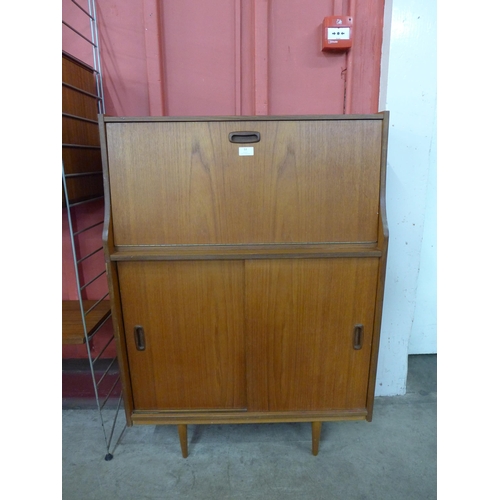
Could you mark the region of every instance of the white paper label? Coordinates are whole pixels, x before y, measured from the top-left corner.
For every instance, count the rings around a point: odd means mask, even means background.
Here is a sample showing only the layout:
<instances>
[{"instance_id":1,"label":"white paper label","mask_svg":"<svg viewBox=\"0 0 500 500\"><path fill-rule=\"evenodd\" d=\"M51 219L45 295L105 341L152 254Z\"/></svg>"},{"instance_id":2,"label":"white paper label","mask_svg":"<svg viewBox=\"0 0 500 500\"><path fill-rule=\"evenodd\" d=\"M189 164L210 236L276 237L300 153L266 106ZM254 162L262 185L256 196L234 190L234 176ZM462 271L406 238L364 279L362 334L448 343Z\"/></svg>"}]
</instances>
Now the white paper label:
<instances>
[{"instance_id":1,"label":"white paper label","mask_svg":"<svg viewBox=\"0 0 500 500\"><path fill-rule=\"evenodd\" d=\"M254 154L254 147L239 147L239 156L253 156Z\"/></svg>"}]
</instances>

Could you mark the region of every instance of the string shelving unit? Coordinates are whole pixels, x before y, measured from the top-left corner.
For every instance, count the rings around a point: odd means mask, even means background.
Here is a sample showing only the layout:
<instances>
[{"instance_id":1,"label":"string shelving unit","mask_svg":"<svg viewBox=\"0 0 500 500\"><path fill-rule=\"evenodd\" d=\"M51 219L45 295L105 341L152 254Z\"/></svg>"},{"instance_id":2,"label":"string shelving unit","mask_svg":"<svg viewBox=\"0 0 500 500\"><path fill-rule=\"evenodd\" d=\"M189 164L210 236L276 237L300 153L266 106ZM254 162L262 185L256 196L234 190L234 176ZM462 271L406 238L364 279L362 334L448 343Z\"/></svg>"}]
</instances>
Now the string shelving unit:
<instances>
[{"instance_id":1,"label":"string shelving unit","mask_svg":"<svg viewBox=\"0 0 500 500\"><path fill-rule=\"evenodd\" d=\"M62 52L62 187L63 223L66 231L65 236L69 235L73 263L75 292L71 294L74 299L62 301L62 345L85 345L89 365L85 373L90 379L103 432L106 450L105 461L113 459L112 444L117 445L121 435L113 441L122 404L121 384L112 325L102 235L104 220L104 196L101 151L99 135L98 114L105 113L97 21L95 0L88 0L86 7L73 0L68 0L63 11L63 41L65 33L77 38L80 44L86 45L91 56L92 65L68 52ZM85 27L81 22L86 18ZM65 11L68 19L64 18Z\"/></svg>"}]
</instances>

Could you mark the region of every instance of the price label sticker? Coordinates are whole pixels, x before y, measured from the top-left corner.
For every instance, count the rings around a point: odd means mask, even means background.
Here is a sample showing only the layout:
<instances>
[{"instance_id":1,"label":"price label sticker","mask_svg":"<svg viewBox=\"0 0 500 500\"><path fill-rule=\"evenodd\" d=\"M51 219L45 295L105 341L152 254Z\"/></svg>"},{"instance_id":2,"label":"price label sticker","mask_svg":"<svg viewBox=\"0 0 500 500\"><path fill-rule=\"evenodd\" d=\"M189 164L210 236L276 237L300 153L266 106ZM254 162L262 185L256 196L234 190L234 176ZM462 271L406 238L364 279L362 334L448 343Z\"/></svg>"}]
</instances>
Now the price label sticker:
<instances>
[{"instance_id":1,"label":"price label sticker","mask_svg":"<svg viewBox=\"0 0 500 500\"><path fill-rule=\"evenodd\" d=\"M253 156L254 154L254 147L239 147L239 156Z\"/></svg>"}]
</instances>

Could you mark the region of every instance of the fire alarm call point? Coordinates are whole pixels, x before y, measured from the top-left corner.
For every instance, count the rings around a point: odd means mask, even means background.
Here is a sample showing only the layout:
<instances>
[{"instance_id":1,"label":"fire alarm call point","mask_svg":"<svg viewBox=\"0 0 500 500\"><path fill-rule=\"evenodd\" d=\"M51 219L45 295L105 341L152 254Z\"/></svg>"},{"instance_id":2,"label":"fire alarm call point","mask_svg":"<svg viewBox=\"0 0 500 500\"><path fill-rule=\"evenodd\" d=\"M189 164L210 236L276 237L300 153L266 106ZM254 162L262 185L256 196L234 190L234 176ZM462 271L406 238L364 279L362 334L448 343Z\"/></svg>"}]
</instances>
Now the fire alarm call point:
<instances>
[{"instance_id":1,"label":"fire alarm call point","mask_svg":"<svg viewBox=\"0 0 500 500\"><path fill-rule=\"evenodd\" d=\"M324 18L323 24L322 47L322 51L341 51L349 49L352 45L352 17L348 16L329 16Z\"/></svg>"}]
</instances>

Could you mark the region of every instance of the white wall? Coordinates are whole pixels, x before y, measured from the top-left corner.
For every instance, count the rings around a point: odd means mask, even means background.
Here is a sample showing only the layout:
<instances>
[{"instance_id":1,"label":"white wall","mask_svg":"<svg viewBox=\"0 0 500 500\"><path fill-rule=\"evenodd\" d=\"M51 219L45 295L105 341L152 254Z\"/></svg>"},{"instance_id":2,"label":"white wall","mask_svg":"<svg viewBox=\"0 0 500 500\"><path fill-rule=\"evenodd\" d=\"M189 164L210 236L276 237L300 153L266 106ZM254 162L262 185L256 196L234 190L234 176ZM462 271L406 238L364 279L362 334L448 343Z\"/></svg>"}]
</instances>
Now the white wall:
<instances>
[{"instance_id":1,"label":"white wall","mask_svg":"<svg viewBox=\"0 0 500 500\"><path fill-rule=\"evenodd\" d=\"M436 99L436 0L386 0L386 17L382 63L380 110L390 110L390 123L387 172L387 212L389 228L389 247L376 395L396 395L406 393L407 359L409 354L436 353Z\"/></svg>"}]
</instances>

